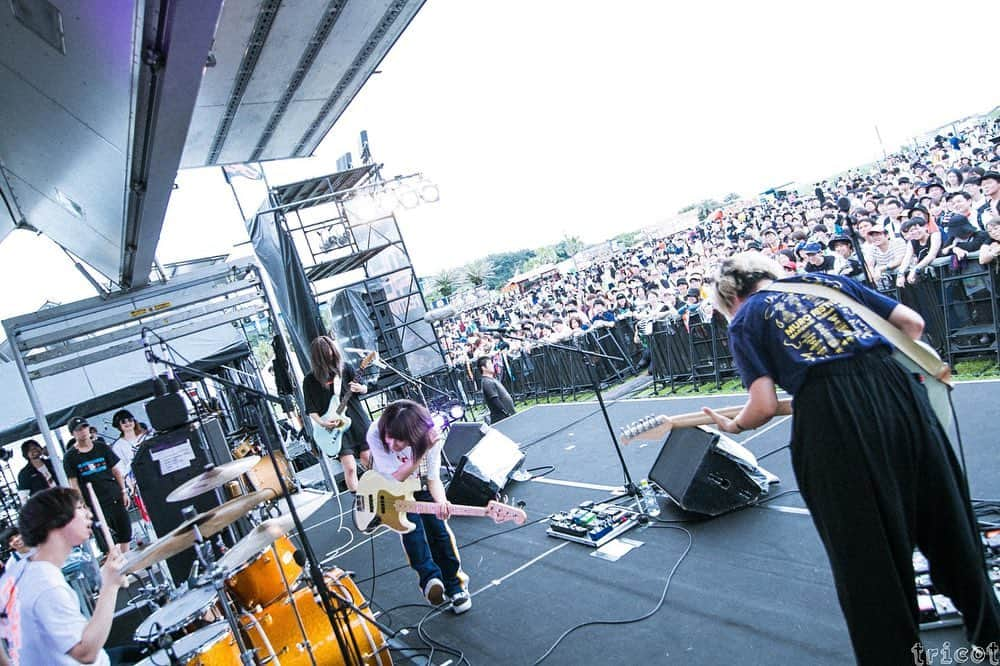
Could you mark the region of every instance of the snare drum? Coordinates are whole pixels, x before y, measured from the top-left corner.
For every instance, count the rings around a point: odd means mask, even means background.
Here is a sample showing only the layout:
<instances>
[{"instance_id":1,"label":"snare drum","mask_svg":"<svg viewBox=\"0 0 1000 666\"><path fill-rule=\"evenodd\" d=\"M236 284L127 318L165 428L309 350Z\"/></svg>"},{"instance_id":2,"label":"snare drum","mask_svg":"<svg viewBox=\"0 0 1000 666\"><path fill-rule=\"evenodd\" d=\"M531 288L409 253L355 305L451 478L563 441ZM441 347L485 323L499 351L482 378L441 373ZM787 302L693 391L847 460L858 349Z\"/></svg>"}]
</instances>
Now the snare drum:
<instances>
[{"instance_id":1,"label":"snare drum","mask_svg":"<svg viewBox=\"0 0 1000 666\"><path fill-rule=\"evenodd\" d=\"M134 636L135 640L141 643L151 643L164 634L174 634L196 621L200 620L217 602L216 590L210 586L206 586L189 591L160 608L144 620L136 630Z\"/></svg>"},{"instance_id":2,"label":"snare drum","mask_svg":"<svg viewBox=\"0 0 1000 666\"><path fill-rule=\"evenodd\" d=\"M239 648L226 622L218 622L198 630L175 641L172 650L181 663L187 666L241 666ZM165 666L171 662L166 651L158 651L137 664L137 666Z\"/></svg>"},{"instance_id":3,"label":"snare drum","mask_svg":"<svg viewBox=\"0 0 1000 666\"><path fill-rule=\"evenodd\" d=\"M282 666L312 666L295 613L297 609L317 663L330 666L353 663L355 659L344 659L330 623L320 601L315 598L311 587L303 584L290 596L269 605L253 614L256 625L245 619L240 619L246 634L261 660L269 656L261 630L265 634ZM355 645L363 663L372 666L390 666L392 661L379 628L349 607L336 620L352 651ZM329 591L364 610L367 604L351 578L341 570L336 568L326 574Z\"/></svg>"},{"instance_id":4,"label":"snare drum","mask_svg":"<svg viewBox=\"0 0 1000 666\"><path fill-rule=\"evenodd\" d=\"M231 594L244 608L249 609L267 605L286 595L288 591L285 586L285 579L293 590L303 570L294 560L294 554L296 550L287 536L282 536L274 542L273 547L267 547L261 554L239 569L227 581L227 586Z\"/></svg>"}]
</instances>

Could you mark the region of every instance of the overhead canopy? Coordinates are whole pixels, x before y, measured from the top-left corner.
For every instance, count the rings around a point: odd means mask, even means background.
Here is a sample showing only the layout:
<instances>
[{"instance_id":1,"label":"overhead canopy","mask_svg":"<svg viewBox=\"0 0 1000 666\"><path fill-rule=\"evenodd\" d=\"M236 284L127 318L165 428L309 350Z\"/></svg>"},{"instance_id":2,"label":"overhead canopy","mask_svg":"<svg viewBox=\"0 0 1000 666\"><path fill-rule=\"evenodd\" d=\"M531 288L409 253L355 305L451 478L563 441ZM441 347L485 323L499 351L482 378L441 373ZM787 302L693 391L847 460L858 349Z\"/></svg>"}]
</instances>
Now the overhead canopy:
<instances>
[{"instance_id":1,"label":"overhead canopy","mask_svg":"<svg viewBox=\"0 0 1000 666\"><path fill-rule=\"evenodd\" d=\"M56 4L40 0L20 0L0 5L0 215L0 240L18 226L39 230L126 289L147 283L177 168L310 156L422 5L424 0L244 0L222 4L222 0L63 0Z\"/></svg>"},{"instance_id":2,"label":"overhead canopy","mask_svg":"<svg viewBox=\"0 0 1000 666\"><path fill-rule=\"evenodd\" d=\"M13 437L40 431L48 438L43 424L56 427L75 414L85 416L139 399L151 391L151 367L144 354L146 343L153 345L158 355L187 364L198 360L203 370L246 354L246 338L238 323L266 316L269 308L257 266L246 259L229 263L201 266L166 283L154 283L135 291L77 301L2 321L11 346L12 362L0 363L0 382L8 389L0 406L0 422L7 430L0 437ZM25 423L34 412L35 424ZM160 373L166 368L155 366Z\"/></svg>"}]
</instances>

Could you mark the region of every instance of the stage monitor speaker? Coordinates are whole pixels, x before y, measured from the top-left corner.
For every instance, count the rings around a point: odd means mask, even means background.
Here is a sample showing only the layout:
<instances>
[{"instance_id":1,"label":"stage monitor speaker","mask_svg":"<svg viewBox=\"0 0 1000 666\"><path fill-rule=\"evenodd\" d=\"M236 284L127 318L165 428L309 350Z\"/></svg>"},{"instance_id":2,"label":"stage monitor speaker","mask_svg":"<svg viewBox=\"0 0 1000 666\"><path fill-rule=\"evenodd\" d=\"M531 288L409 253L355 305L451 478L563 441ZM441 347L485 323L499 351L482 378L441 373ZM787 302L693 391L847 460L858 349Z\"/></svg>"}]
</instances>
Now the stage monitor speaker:
<instances>
[{"instance_id":1,"label":"stage monitor speaker","mask_svg":"<svg viewBox=\"0 0 1000 666\"><path fill-rule=\"evenodd\" d=\"M148 438L140 444L132 464L132 470L144 504L157 535L162 537L182 523L181 511L186 506L192 506L200 513L220 505L214 492L209 492L187 501L171 503L166 499L170 492L188 480L202 473L210 460L207 449L218 447L218 437L225 446L225 439L217 419L205 419L203 427L196 423ZM168 568L175 583L179 584L187 578L194 560L193 548L167 559Z\"/></svg>"},{"instance_id":2,"label":"stage monitor speaker","mask_svg":"<svg viewBox=\"0 0 1000 666\"><path fill-rule=\"evenodd\" d=\"M671 431L649 473L648 477L659 485L683 510L715 516L755 502L762 495L762 489L741 465L718 450L719 434L702 428L680 428Z\"/></svg>"},{"instance_id":3,"label":"stage monitor speaker","mask_svg":"<svg viewBox=\"0 0 1000 666\"><path fill-rule=\"evenodd\" d=\"M480 506L485 506L489 501L497 498L506 485L512 473L523 465L525 456L514 442L497 430L487 427L485 434L480 431L480 438L468 452L462 456L447 490L447 497L452 503Z\"/></svg>"},{"instance_id":4,"label":"stage monitor speaker","mask_svg":"<svg viewBox=\"0 0 1000 666\"><path fill-rule=\"evenodd\" d=\"M450 463L457 463L462 457L467 455L482 439L488 428L485 424L477 423L456 422L451 425L444 444L443 451L445 456Z\"/></svg>"}]
</instances>

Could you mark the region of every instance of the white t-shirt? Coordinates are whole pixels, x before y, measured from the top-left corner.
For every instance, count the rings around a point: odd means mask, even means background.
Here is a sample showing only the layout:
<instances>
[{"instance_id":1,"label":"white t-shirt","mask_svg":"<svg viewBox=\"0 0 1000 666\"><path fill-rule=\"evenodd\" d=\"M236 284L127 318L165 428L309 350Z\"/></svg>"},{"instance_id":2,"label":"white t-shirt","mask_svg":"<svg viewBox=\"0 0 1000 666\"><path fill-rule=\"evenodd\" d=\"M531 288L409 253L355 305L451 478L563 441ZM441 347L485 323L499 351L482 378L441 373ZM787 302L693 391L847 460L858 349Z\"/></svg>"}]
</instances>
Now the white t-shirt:
<instances>
[{"instance_id":1,"label":"white t-shirt","mask_svg":"<svg viewBox=\"0 0 1000 666\"><path fill-rule=\"evenodd\" d=\"M7 615L0 623L0 632L8 643L13 665L18 666L76 666L79 662L67 654L81 639L87 620L80 611L78 597L63 576L62 571L51 563L27 560L21 561L0 579L0 607ZM110 666L110 661L106 652L102 649L93 665Z\"/></svg>"},{"instance_id":2,"label":"white t-shirt","mask_svg":"<svg viewBox=\"0 0 1000 666\"><path fill-rule=\"evenodd\" d=\"M379 436L377 419L369 427L366 438L371 455L373 468L386 476L391 476L402 466L412 461L413 455L411 447L406 447L401 452L387 451ZM437 443L426 452L427 479L440 480L441 454L444 440L438 436ZM419 465L410 477L418 476Z\"/></svg>"}]
</instances>

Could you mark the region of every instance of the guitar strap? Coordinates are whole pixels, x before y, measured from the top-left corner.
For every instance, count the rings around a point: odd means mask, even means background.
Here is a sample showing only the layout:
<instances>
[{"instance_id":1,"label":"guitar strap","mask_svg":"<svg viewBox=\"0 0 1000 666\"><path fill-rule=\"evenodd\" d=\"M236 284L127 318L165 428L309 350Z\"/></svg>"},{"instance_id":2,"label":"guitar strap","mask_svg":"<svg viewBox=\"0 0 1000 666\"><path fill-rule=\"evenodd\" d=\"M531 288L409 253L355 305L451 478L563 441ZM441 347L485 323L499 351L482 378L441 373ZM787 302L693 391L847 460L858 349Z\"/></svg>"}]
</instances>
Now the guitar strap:
<instances>
[{"instance_id":1,"label":"guitar strap","mask_svg":"<svg viewBox=\"0 0 1000 666\"><path fill-rule=\"evenodd\" d=\"M763 290L819 297L851 310L864 320L868 325L885 338L898 350L906 356L929 376L934 377L946 384L950 384L950 369L947 363L942 360L931 350L918 343L866 306L841 292L830 287L814 283L792 283L775 281Z\"/></svg>"}]
</instances>

